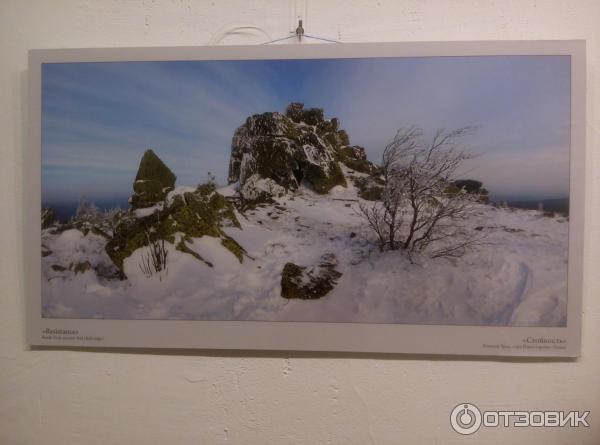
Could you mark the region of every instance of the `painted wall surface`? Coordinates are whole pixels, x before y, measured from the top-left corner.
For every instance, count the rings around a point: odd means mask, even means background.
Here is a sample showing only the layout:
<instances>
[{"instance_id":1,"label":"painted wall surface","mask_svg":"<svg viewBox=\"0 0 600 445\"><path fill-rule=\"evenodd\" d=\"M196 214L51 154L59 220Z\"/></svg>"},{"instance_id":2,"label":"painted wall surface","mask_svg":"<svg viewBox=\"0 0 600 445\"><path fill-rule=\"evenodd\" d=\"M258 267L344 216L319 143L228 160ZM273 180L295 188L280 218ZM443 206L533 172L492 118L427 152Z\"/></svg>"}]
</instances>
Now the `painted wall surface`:
<instances>
[{"instance_id":1,"label":"painted wall surface","mask_svg":"<svg viewBox=\"0 0 600 445\"><path fill-rule=\"evenodd\" d=\"M0 1L0 444L96 444L319 443L502 444L600 444L600 425L600 239L600 3L596 1L506 0L486 1L380 0L294 1L256 0L204 1L182 0L114 1L108 0ZM25 341L23 285L27 272L22 263L22 203L29 198L22 193L27 50L34 48L198 45L213 44L251 44L288 35L293 27L294 8L305 12L306 33L349 41L416 41L504 39L586 39L588 47L587 197L583 335L583 353L577 361L514 360L284 353L183 353L30 351ZM489 410L591 410L589 429L489 428L467 437L451 431L449 424L449 410L464 400Z\"/></svg>"}]
</instances>

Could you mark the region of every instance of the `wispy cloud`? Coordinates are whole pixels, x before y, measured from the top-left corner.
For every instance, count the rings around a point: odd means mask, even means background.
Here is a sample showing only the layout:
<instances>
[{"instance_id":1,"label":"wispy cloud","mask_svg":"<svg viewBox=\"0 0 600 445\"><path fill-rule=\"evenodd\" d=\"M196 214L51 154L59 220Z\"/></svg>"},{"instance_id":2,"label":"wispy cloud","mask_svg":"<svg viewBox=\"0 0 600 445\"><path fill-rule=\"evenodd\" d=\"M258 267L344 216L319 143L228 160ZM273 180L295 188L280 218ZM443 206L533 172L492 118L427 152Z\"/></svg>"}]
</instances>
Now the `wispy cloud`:
<instances>
[{"instance_id":1,"label":"wispy cloud","mask_svg":"<svg viewBox=\"0 0 600 445\"><path fill-rule=\"evenodd\" d=\"M225 181L230 142L234 131L247 117L248 110L260 104L267 106L273 102L273 94L269 89L255 83L244 81L244 73L226 68L202 67L196 70L187 70L183 67L160 63L47 64L44 71L43 165L62 170L63 175L47 175L43 192L53 195L70 176L86 182L81 187L97 187L99 192L106 192L107 184L101 179L108 169L124 170L133 178L142 153L147 148L155 149L183 183L197 183L205 179L208 171L216 172L220 180ZM75 168L94 170L97 174L80 178L75 172ZM121 195L130 193L130 185L120 191ZM69 194L79 193L78 187L68 189Z\"/></svg>"},{"instance_id":2,"label":"wispy cloud","mask_svg":"<svg viewBox=\"0 0 600 445\"><path fill-rule=\"evenodd\" d=\"M568 188L569 104L569 63L566 57L479 57L441 58L366 59L285 61L159 62L57 64L46 65L43 72L43 155L45 196L75 195L83 191L105 195L112 193L127 196L143 149L153 147L177 175L179 184L195 184L205 179L208 171L214 172L222 183L226 178L231 138L235 129L252 113L281 110L291 101L302 101L308 106L324 107L327 115L339 117L353 143L365 146L371 159L378 160L386 143L400 125L418 124L430 132L441 127L452 128L467 125L480 125L468 143L481 155L468 173L483 180L493 192L503 195L526 189L529 193L566 195Z\"/></svg>"}]
</instances>

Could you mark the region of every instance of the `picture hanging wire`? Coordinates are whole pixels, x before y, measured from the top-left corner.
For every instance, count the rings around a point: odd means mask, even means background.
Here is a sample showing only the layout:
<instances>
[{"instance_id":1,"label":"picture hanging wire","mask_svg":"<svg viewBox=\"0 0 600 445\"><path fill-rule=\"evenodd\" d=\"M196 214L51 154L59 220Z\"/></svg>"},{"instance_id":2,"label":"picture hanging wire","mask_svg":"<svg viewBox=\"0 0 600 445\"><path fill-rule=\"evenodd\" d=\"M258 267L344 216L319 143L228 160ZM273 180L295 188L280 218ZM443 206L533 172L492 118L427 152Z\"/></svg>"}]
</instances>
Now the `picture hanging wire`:
<instances>
[{"instance_id":1,"label":"picture hanging wire","mask_svg":"<svg viewBox=\"0 0 600 445\"><path fill-rule=\"evenodd\" d=\"M309 35L304 33L303 20L298 20L298 26L294 34L286 37L276 39L272 39L268 32L262 28L251 24L237 24L233 26L227 26L219 32L209 41L209 45L217 45L225 38L232 35L239 35L262 34L269 40L262 43L265 45L286 40L297 38L300 43L303 37L332 43L344 43L339 40L335 40L327 38Z\"/></svg>"},{"instance_id":2,"label":"picture hanging wire","mask_svg":"<svg viewBox=\"0 0 600 445\"><path fill-rule=\"evenodd\" d=\"M290 39L297 38L300 43L303 37L316 40L324 41L332 43L344 43L340 41L332 39L305 34L303 26L303 20L299 18L298 22L298 26L295 31L295 34L287 37L272 40L262 43L265 45L273 43Z\"/></svg>"},{"instance_id":3,"label":"picture hanging wire","mask_svg":"<svg viewBox=\"0 0 600 445\"><path fill-rule=\"evenodd\" d=\"M262 28L251 24L238 24L234 25L230 25L221 29L213 38L209 40L208 45L218 45L224 39L229 36L234 35L252 35L261 34L268 39L272 39L269 33Z\"/></svg>"}]
</instances>

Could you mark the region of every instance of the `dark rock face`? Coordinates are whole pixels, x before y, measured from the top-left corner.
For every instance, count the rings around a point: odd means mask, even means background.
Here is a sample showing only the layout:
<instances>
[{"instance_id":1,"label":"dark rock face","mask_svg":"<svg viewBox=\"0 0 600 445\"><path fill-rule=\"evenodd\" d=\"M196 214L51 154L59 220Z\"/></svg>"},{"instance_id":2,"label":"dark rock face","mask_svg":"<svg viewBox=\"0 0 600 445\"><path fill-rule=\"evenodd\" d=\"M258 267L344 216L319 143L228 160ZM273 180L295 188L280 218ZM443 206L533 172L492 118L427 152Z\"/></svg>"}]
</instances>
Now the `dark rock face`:
<instances>
[{"instance_id":1,"label":"dark rock face","mask_svg":"<svg viewBox=\"0 0 600 445\"><path fill-rule=\"evenodd\" d=\"M378 174L379 168L369 161L368 162L364 147L347 145L341 147L338 151L338 160L349 168L358 172L374 175Z\"/></svg>"},{"instance_id":2,"label":"dark rock face","mask_svg":"<svg viewBox=\"0 0 600 445\"><path fill-rule=\"evenodd\" d=\"M175 183L176 177L173 173L152 150L146 150L141 160L133 187L134 193L130 199L130 202L133 208L142 208L151 206L163 200L169 191L173 190Z\"/></svg>"},{"instance_id":3,"label":"dark rock face","mask_svg":"<svg viewBox=\"0 0 600 445\"><path fill-rule=\"evenodd\" d=\"M331 254L327 254L323 256L318 264L313 266L299 266L290 262L286 263L282 272L281 284L282 288L281 294L283 298L316 299L323 297L334 288L342 274L335 269L337 262L335 255Z\"/></svg>"},{"instance_id":4,"label":"dark rock face","mask_svg":"<svg viewBox=\"0 0 600 445\"><path fill-rule=\"evenodd\" d=\"M475 180L470 179L467 179L463 180L457 180L453 182L454 185L460 189L464 189L468 193L478 193L483 185L482 182Z\"/></svg>"},{"instance_id":5,"label":"dark rock face","mask_svg":"<svg viewBox=\"0 0 600 445\"><path fill-rule=\"evenodd\" d=\"M302 182L308 183L317 193L326 193L337 185L346 186L346 180L339 163L354 163L354 167L369 170L369 164L362 148L348 146L349 142L346 132L339 129L338 119L326 119L323 110L318 108L305 109L302 103L292 103L287 108L285 114L271 112L250 116L244 124L237 129L233 137L229 169L229 183L239 182L241 197L247 202L265 202L271 197L283 195L288 191L297 189Z\"/></svg>"},{"instance_id":6,"label":"dark rock face","mask_svg":"<svg viewBox=\"0 0 600 445\"><path fill-rule=\"evenodd\" d=\"M73 265L73 270L75 274L84 273L89 270L93 268L92 267L89 261L84 261L86 262L80 262Z\"/></svg>"},{"instance_id":7,"label":"dark rock face","mask_svg":"<svg viewBox=\"0 0 600 445\"><path fill-rule=\"evenodd\" d=\"M489 193L487 189L483 188L483 185L481 181L474 180L470 179L466 179L462 180L456 180L451 184L459 190L463 189L466 193L479 195L479 201L486 203L489 202Z\"/></svg>"}]
</instances>

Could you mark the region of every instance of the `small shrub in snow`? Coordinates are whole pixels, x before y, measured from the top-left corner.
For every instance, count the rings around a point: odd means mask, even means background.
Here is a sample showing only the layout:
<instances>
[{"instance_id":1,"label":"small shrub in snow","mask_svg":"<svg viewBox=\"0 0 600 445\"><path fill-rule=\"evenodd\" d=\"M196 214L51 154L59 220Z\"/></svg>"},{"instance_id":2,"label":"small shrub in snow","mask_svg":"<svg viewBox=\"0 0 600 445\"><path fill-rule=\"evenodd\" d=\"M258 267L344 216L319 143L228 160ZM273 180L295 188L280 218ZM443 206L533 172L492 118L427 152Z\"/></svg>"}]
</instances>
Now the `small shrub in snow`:
<instances>
[{"instance_id":1,"label":"small shrub in snow","mask_svg":"<svg viewBox=\"0 0 600 445\"><path fill-rule=\"evenodd\" d=\"M164 271L168 274L167 263L168 250L165 245L165 240L159 239L151 241L148 232L147 236L149 244L149 252L142 255L142 261L139 265L140 269L145 276L149 278L155 274Z\"/></svg>"},{"instance_id":2,"label":"small shrub in snow","mask_svg":"<svg viewBox=\"0 0 600 445\"><path fill-rule=\"evenodd\" d=\"M400 129L384 150L381 168L383 183L382 199L372 204L360 204L360 212L370 228L375 233L380 250L404 250L410 255L419 251L428 250L431 257L461 257L469 248L478 244L480 239L463 224L474 213L473 203L480 199L477 194L469 193L463 188L456 190L448 186L455 184L455 174L465 161L474 157L460 146L459 140L469 132L469 128L461 128L453 131L437 130L431 142L425 143L421 129L414 126L405 129Z\"/></svg>"},{"instance_id":3,"label":"small shrub in snow","mask_svg":"<svg viewBox=\"0 0 600 445\"><path fill-rule=\"evenodd\" d=\"M99 217L101 213L100 209L96 206L94 202L86 200L85 198L80 198L76 211L75 218L78 219L82 219L86 218L89 219Z\"/></svg>"}]
</instances>

